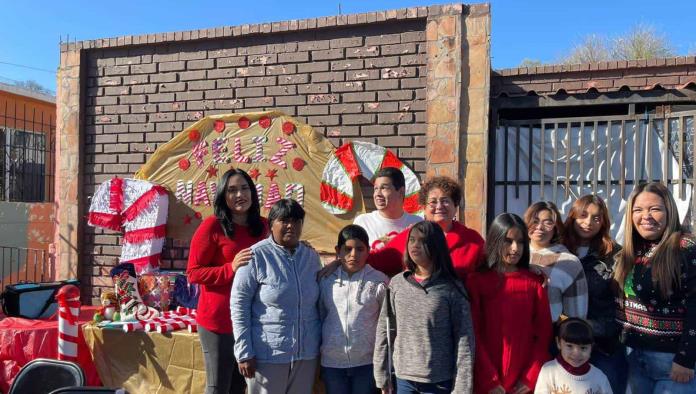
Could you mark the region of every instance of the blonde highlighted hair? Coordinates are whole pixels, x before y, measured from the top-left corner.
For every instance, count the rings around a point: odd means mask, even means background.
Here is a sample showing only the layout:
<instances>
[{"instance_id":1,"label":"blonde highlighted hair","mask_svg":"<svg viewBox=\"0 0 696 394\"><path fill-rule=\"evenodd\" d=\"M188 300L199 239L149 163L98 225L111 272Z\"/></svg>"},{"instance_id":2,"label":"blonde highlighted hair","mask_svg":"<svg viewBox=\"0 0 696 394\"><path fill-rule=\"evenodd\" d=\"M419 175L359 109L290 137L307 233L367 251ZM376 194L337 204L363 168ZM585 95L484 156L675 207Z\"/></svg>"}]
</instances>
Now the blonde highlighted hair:
<instances>
[{"instance_id":1,"label":"blonde highlighted hair","mask_svg":"<svg viewBox=\"0 0 696 394\"><path fill-rule=\"evenodd\" d=\"M626 209L626 219L624 225L624 241L623 248L617 259L615 273L615 278L621 289L620 294L623 293L623 288L627 277L634 267L636 258L636 245L642 238L634 227L632 217L635 201L638 195L644 192L656 194L661 198L665 207L666 217L666 227L659 240L654 254L650 258L650 264L652 268L652 279L663 298L667 298L673 293L674 289L681 286L681 257L680 245L682 234L682 229L679 220L677 207L671 192L662 183L652 182L636 186L628 199Z\"/></svg>"},{"instance_id":2,"label":"blonde highlighted hair","mask_svg":"<svg viewBox=\"0 0 696 394\"><path fill-rule=\"evenodd\" d=\"M614 247L614 243L610 235L610 226L611 224L608 209L603 199L593 194L589 194L581 197L574 202L568 214L564 224L565 229L563 239L564 244L571 253L577 254L577 249L580 244L580 238L577 233L574 226L574 221L582 216L587 207L593 204L599 207L602 224L598 234L590 242L590 248L598 253L602 257L610 255L613 251Z\"/></svg>"}]
</instances>

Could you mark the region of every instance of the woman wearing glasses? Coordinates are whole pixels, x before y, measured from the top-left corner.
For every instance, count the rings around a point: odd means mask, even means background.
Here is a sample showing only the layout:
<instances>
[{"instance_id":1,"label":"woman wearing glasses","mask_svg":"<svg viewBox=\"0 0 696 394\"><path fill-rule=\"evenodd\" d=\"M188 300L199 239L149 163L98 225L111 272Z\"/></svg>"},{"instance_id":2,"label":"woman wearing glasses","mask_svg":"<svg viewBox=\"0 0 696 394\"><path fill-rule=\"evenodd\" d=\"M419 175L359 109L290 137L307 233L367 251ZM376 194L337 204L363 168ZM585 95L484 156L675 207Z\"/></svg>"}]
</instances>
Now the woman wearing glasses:
<instances>
[{"instance_id":1,"label":"woman wearing glasses","mask_svg":"<svg viewBox=\"0 0 696 394\"><path fill-rule=\"evenodd\" d=\"M419 193L419 202L424 208L425 220L437 223L445 233L446 240L455 271L458 277L463 281L466 274L474 271L483 258L484 241L478 232L454 220L461 200L461 186L454 180L448 177L441 176L432 178L424 183ZM383 272L389 276L393 276L402 271L409 230L405 229L394 238L384 248L371 253L368 261L374 268Z\"/></svg>"},{"instance_id":2,"label":"woman wearing glasses","mask_svg":"<svg viewBox=\"0 0 696 394\"><path fill-rule=\"evenodd\" d=\"M548 279L547 289L551 312L552 321L557 322L561 316L585 318L587 314L588 304L588 291L586 279L582 265L576 256L569 252L562 242L563 225L559 211L553 203L546 201L541 201L533 204L525 211L524 220L528 228L531 254L530 264L537 267Z\"/></svg>"}]
</instances>

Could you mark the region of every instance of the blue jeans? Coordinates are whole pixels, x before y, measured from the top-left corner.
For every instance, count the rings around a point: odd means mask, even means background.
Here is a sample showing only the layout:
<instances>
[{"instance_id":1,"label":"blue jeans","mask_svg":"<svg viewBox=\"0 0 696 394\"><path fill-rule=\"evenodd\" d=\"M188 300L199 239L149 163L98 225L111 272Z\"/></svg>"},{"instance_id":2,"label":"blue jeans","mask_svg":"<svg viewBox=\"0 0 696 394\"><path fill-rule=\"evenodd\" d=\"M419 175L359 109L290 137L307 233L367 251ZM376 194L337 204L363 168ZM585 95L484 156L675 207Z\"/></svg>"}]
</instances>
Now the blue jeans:
<instances>
[{"instance_id":1,"label":"blue jeans","mask_svg":"<svg viewBox=\"0 0 696 394\"><path fill-rule=\"evenodd\" d=\"M594 351L590 359L590 363L602 371L606 375L608 379L614 394L625 394L627 385L628 373L628 366L625 354L626 350L624 346L619 346L613 354L605 354L598 351Z\"/></svg>"},{"instance_id":2,"label":"blue jeans","mask_svg":"<svg viewBox=\"0 0 696 394\"><path fill-rule=\"evenodd\" d=\"M691 394L696 393L696 379L693 379L687 383L678 383L671 380L670 375L674 354L635 349L628 355L629 377L629 383L632 394Z\"/></svg>"},{"instance_id":3,"label":"blue jeans","mask_svg":"<svg viewBox=\"0 0 696 394\"><path fill-rule=\"evenodd\" d=\"M453 380L449 380L435 383L422 383L401 379L397 377L396 382L396 394L448 394L452 392L453 386Z\"/></svg>"},{"instance_id":4,"label":"blue jeans","mask_svg":"<svg viewBox=\"0 0 696 394\"><path fill-rule=\"evenodd\" d=\"M326 394L367 394L376 392L377 389L373 373L373 364L349 368L337 368L321 367L321 374L326 390Z\"/></svg>"}]
</instances>

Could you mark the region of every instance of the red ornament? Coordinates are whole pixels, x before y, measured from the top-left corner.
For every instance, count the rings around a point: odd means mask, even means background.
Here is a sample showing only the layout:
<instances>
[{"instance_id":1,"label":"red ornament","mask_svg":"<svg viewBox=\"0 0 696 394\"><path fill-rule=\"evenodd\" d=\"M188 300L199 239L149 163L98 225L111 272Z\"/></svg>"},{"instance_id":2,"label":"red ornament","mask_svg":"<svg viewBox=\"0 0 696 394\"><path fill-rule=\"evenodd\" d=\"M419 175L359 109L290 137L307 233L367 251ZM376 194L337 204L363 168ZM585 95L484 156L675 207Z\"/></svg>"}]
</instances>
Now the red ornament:
<instances>
[{"instance_id":1,"label":"red ornament","mask_svg":"<svg viewBox=\"0 0 696 394\"><path fill-rule=\"evenodd\" d=\"M268 169L266 174L265 177L268 177L271 181L271 183L276 176L277 178L277 170L275 169Z\"/></svg>"},{"instance_id":2,"label":"red ornament","mask_svg":"<svg viewBox=\"0 0 696 394\"><path fill-rule=\"evenodd\" d=\"M292 162L292 167L297 171L302 171L306 163L304 160L298 157L299 158L295 158Z\"/></svg>"},{"instance_id":3,"label":"red ornament","mask_svg":"<svg viewBox=\"0 0 696 394\"><path fill-rule=\"evenodd\" d=\"M260 173L258 169L256 167L248 172L248 174L254 181L258 181L257 180L260 175Z\"/></svg>"},{"instance_id":4,"label":"red ornament","mask_svg":"<svg viewBox=\"0 0 696 394\"><path fill-rule=\"evenodd\" d=\"M287 135L291 135L295 130L295 125L291 122L287 121L283 123L282 128L283 133Z\"/></svg>"},{"instance_id":5,"label":"red ornament","mask_svg":"<svg viewBox=\"0 0 696 394\"><path fill-rule=\"evenodd\" d=\"M195 215L196 218L200 220L202 217L202 216L201 212L196 212Z\"/></svg>"},{"instance_id":6,"label":"red ornament","mask_svg":"<svg viewBox=\"0 0 696 394\"><path fill-rule=\"evenodd\" d=\"M249 119L245 117L241 117L238 121L238 125L241 129L245 129L249 127L251 122L250 121Z\"/></svg>"},{"instance_id":7,"label":"red ornament","mask_svg":"<svg viewBox=\"0 0 696 394\"><path fill-rule=\"evenodd\" d=\"M188 132L188 137L191 142L195 142L199 140L200 138L200 133L197 129L193 129Z\"/></svg>"},{"instance_id":8,"label":"red ornament","mask_svg":"<svg viewBox=\"0 0 696 394\"><path fill-rule=\"evenodd\" d=\"M259 119L259 125L263 128L265 129L270 127L271 125L271 120L269 117L265 116L264 116Z\"/></svg>"},{"instance_id":9,"label":"red ornament","mask_svg":"<svg viewBox=\"0 0 696 394\"><path fill-rule=\"evenodd\" d=\"M217 174L218 170L216 167L210 166L206 169L207 175L209 178L216 177L217 177Z\"/></svg>"},{"instance_id":10,"label":"red ornament","mask_svg":"<svg viewBox=\"0 0 696 394\"><path fill-rule=\"evenodd\" d=\"M184 223L185 224L187 225L191 223L192 219L192 217L187 214L186 214L183 219Z\"/></svg>"},{"instance_id":11,"label":"red ornament","mask_svg":"<svg viewBox=\"0 0 696 394\"><path fill-rule=\"evenodd\" d=\"M183 158L179 160L178 165L181 170L186 171L190 166L190 162L188 159L184 158Z\"/></svg>"},{"instance_id":12,"label":"red ornament","mask_svg":"<svg viewBox=\"0 0 696 394\"><path fill-rule=\"evenodd\" d=\"M224 121L222 120L216 120L214 124L214 130L220 133L223 131L224 131L225 127L226 126Z\"/></svg>"}]
</instances>

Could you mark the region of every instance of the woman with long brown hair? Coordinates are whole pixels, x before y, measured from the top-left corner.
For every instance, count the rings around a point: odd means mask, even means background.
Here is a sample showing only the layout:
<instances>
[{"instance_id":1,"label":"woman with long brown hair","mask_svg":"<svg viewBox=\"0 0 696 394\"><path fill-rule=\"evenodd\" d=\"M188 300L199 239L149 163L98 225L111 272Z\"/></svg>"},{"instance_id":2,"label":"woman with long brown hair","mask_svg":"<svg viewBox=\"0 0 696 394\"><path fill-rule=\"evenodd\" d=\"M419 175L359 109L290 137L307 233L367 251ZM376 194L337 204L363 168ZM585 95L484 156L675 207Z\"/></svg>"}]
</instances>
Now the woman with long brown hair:
<instances>
[{"instance_id":1,"label":"woman with long brown hair","mask_svg":"<svg viewBox=\"0 0 696 394\"><path fill-rule=\"evenodd\" d=\"M613 277L615 256L620 252L621 248L612 238L610 234L611 223L607 206L601 198L595 195L590 194L581 197L574 202L564 224L565 231L563 241L568 250L580 259L588 285L588 306L587 321L592 329L594 340L590 362L606 375L615 393L626 393L627 370L625 348L618 339L619 327L616 322L615 289Z\"/></svg>"},{"instance_id":2,"label":"woman with long brown hair","mask_svg":"<svg viewBox=\"0 0 696 394\"><path fill-rule=\"evenodd\" d=\"M660 183L654 182L637 186L628 199L624 232L624 247L617 261L615 275L620 291L617 319L622 326L622 339L632 350L628 357L629 371L629 384L633 394L652 393L696 393L696 380L694 376L694 364L696 360L696 242L692 236L683 233L678 216L677 206L669 190Z\"/></svg>"}]
</instances>

